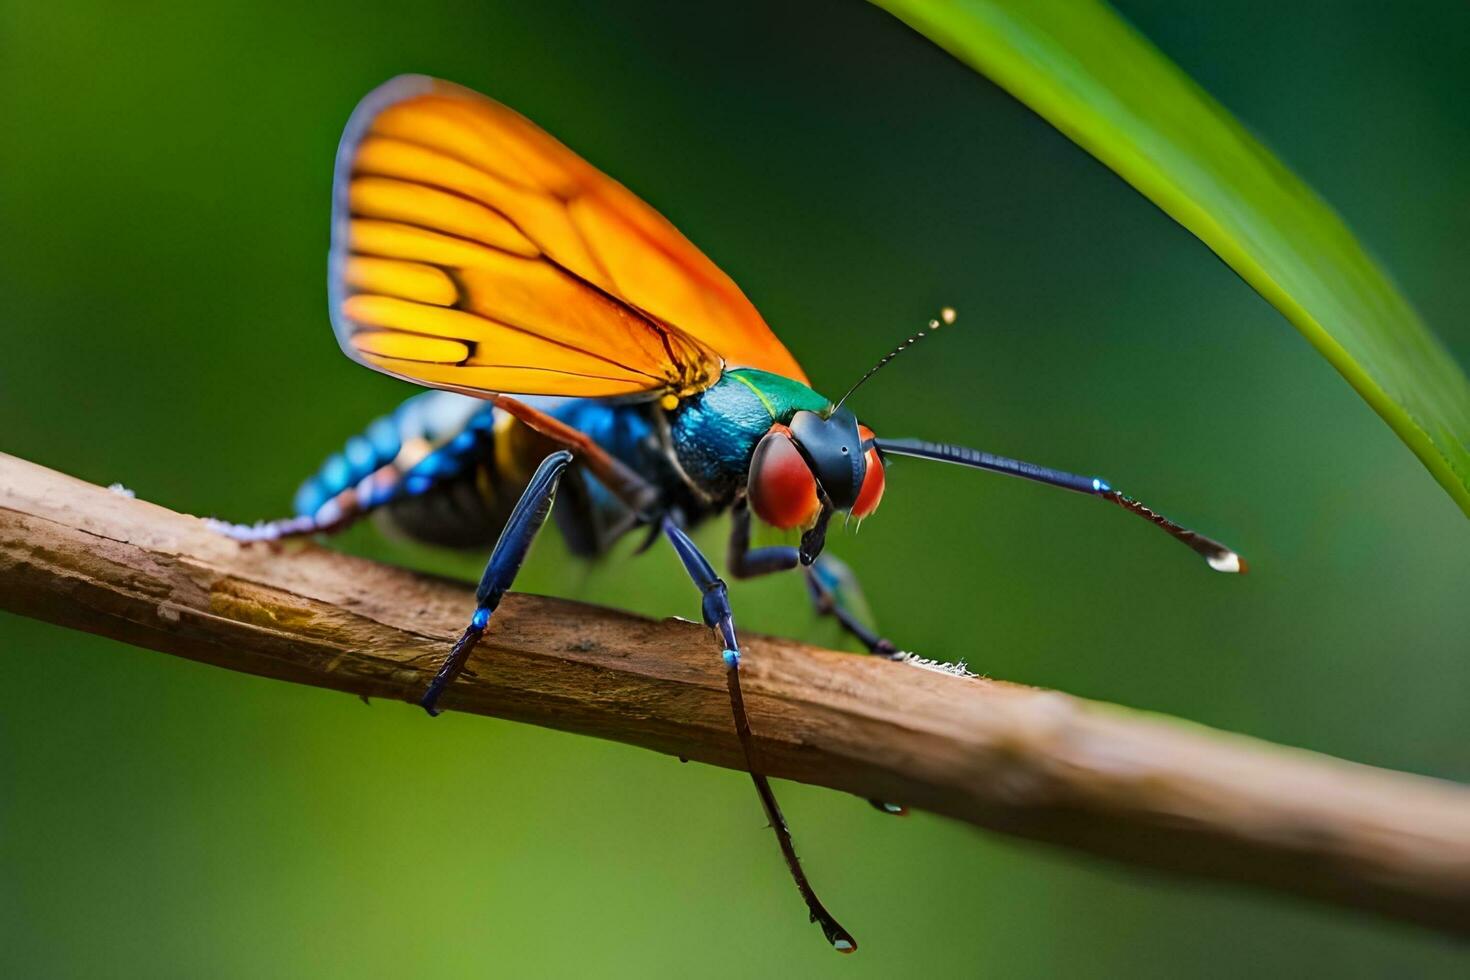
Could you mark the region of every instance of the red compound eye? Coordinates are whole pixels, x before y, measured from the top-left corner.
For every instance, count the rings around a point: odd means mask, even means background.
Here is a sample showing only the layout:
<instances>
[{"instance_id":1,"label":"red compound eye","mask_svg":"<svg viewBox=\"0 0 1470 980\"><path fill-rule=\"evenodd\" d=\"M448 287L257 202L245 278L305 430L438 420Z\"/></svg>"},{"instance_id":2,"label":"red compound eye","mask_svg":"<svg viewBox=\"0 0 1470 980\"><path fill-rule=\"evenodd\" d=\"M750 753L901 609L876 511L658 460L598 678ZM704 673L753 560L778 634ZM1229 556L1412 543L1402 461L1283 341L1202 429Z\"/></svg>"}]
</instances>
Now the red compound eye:
<instances>
[{"instance_id":1,"label":"red compound eye","mask_svg":"<svg viewBox=\"0 0 1470 980\"><path fill-rule=\"evenodd\" d=\"M871 515L877 508L882 498L885 487L884 467L876 446L872 446L865 454L866 469L864 479L858 496L850 511L853 517L861 519ZM875 438L874 433L865 426L859 425L858 430L863 442L869 442Z\"/></svg>"},{"instance_id":2,"label":"red compound eye","mask_svg":"<svg viewBox=\"0 0 1470 980\"><path fill-rule=\"evenodd\" d=\"M776 423L757 445L753 455L747 485L749 499L754 512L765 522L783 529L805 528L811 526L820 511L816 480L793 440L789 428Z\"/></svg>"}]
</instances>

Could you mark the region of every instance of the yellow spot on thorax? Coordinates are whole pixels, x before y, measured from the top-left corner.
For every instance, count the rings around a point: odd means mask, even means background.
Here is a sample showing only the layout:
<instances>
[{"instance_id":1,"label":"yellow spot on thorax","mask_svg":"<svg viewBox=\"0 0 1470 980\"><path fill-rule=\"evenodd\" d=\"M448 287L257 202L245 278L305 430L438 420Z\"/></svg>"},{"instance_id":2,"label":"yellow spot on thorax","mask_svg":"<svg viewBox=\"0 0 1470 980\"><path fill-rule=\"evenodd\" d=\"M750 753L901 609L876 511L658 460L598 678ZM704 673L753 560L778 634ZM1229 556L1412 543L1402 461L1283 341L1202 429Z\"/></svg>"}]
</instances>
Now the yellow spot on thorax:
<instances>
[{"instance_id":1,"label":"yellow spot on thorax","mask_svg":"<svg viewBox=\"0 0 1470 980\"><path fill-rule=\"evenodd\" d=\"M659 403L662 409L666 411L672 411L678 407L680 400L678 396L671 392L663 395Z\"/></svg>"}]
</instances>

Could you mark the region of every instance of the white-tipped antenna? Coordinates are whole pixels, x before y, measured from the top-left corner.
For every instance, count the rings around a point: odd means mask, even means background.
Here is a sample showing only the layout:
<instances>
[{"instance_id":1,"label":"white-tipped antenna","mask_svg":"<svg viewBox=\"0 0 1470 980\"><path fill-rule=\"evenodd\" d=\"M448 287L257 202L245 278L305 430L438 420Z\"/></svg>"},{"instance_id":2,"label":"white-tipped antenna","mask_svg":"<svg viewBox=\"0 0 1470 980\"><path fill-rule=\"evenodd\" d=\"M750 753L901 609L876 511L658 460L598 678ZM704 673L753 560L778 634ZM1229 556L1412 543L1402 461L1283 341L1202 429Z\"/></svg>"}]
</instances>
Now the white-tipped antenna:
<instances>
[{"instance_id":1,"label":"white-tipped antenna","mask_svg":"<svg viewBox=\"0 0 1470 980\"><path fill-rule=\"evenodd\" d=\"M906 339L894 349L884 356L855 383L845 393L833 407L831 411L835 413L851 395L881 369L907 349L926 337L929 332L935 332L943 326L952 325L956 322L957 316L956 311L951 307L943 307L940 312L938 318L929 320L926 330L922 330Z\"/></svg>"}]
</instances>

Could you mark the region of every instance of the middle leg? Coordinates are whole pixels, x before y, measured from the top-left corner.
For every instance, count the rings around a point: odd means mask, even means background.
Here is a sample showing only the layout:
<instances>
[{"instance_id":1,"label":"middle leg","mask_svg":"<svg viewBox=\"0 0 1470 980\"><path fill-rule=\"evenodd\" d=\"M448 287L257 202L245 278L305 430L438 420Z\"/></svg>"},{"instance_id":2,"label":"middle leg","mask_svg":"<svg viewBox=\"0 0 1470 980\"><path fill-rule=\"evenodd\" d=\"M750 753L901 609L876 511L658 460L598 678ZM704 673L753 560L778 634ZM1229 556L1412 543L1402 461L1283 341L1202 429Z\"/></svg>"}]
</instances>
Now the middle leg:
<instances>
[{"instance_id":1,"label":"middle leg","mask_svg":"<svg viewBox=\"0 0 1470 980\"><path fill-rule=\"evenodd\" d=\"M818 923L832 946L840 952L849 953L857 948L856 940L832 917L819 900L800 865L788 827L767 778L757 771L750 725L745 709L739 675L741 654L726 586L694 543L671 517L662 518L662 527L696 586L701 590L703 618L707 625L718 630L724 647L723 656L735 725L747 766L792 877L809 910L811 920Z\"/></svg>"}]
</instances>

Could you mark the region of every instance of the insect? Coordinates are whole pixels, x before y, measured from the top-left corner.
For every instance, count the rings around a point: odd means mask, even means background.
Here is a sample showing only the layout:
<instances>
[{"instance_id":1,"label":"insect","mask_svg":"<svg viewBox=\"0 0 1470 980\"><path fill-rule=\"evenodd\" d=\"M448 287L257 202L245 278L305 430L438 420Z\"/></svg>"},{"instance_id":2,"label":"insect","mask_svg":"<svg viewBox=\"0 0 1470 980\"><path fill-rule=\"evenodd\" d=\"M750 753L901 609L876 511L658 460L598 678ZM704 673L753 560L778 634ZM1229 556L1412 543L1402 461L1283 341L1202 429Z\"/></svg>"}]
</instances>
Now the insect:
<instances>
[{"instance_id":1,"label":"insect","mask_svg":"<svg viewBox=\"0 0 1470 980\"><path fill-rule=\"evenodd\" d=\"M855 951L856 942L819 901L800 865L774 793L756 764L740 688L741 647L726 586L687 531L724 511L732 514L728 571L738 579L800 569L821 611L832 616L874 654L899 657L897 648L866 625L845 600L846 567L822 553L833 515L870 516L884 498L886 457L911 456L997 472L1099 497L1149 521L1190 547L1219 572L1245 572L1245 563L1227 547L1179 526L1099 480L957 446L914 439L880 439L845 406L846 398L922 332L888 355L835 402L811 388L804 372L734 283L654 210L523 117L478 93L428 77L404 76L388 82L364 98L347 123L336 160L328 276L330 314L338 342L347 356L378 371L430 387L353 438L297 491L294 517L251 525L213 524L243 543L331 532L375 511L411 536L442 546L492 549L467 626L418 702L432 715L486 630L539 530L553 516L574 554L597 555L636 529L671 543L701 597L703 620L718 636L737 731L755 787L797 888L829 942L841 952ZM799 535L799 544L751 548L752 517Z\"/></svg>"}]
</instances>

